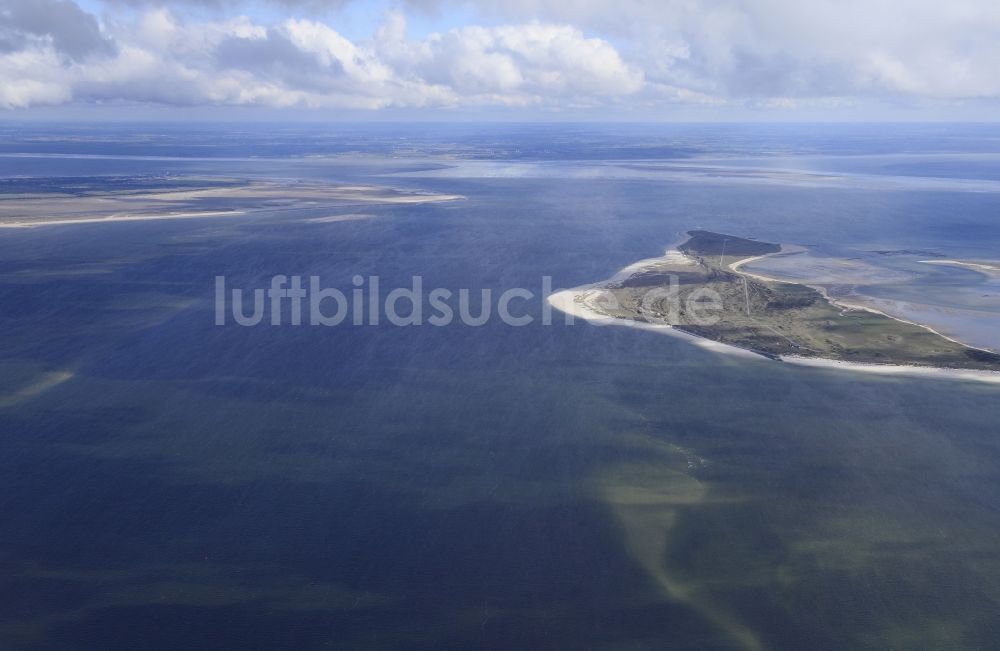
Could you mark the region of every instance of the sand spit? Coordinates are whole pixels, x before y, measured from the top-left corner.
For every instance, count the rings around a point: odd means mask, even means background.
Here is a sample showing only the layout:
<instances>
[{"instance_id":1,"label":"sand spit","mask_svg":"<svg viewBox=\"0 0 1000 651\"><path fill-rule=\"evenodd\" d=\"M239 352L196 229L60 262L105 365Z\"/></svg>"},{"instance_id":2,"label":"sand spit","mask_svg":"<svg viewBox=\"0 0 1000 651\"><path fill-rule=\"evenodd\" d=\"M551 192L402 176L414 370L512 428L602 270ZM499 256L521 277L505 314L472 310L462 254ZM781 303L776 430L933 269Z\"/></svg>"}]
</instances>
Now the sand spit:
<instances>
[{"instance_id":1,"label":"sand spit","mask_svg":"<svg viewBox=\"0 0 1000 651\"><path fill-rule=\"evenodd\" d=\"M797 365L824 368L829 368L849 370L881 375L920 377L939 379L964 380L1000 384L1000 372L969 369L956 369L900 365L866 364L836 360L788 356L782 356L782 361Z\"/></svg>"},{"instance_id":2,"label":"sand spit","mask_svg":"<svg viewBox=\"0 0 1000 651\"><path fill-rule=\"evenodd\" d=\"M246 214L247 211L225 210L223 211L203 211L155 214L115 214L99 217L89 217L76 219L70 218L64 219L0 222L0 228L32 228L44 226L80 224L167 220L178 219L187 219L213 217L236 216Z\"/></svg>"},{"instance_id":3,"label":"sand spit","mask_svg":"<svg viewBox=\"0 0 1000 651\"><path fill-rule=\"evenodd\" d=\"M990 262L951 260L921 260L922 264L954 266L960 267L980 272L991 277L1000 277L1000 263Z\"/></svg>"},{"instance_id":4,"label":"sand spit","mask_svg":"<svg viewBox=\"0 0 1000 651\"><path fill-rule=\"evenodd\" d=\"M607 280L553 293L547 299L550 305L556 309L573 317L582 319L593 325L604 326L619 326L652 331L683 339L699 347L717 352L744 357L760 359L761 355L745 349L697 336L667 324L643 322L630 319L617 318L601 313L597 307L604 299L606 287L623 281L636 274L645 272L660 263L689 266L698 264L678 249L670 248L661 257L641 260L625 267Z\"/></svg>"},{"instance_id":5,"label":"sand spit","mask_svg":"<svg viewBox=\"0 0 1000 651\"><path fill-rule=\"evenodd\" d=\"M0 227L9 228L173 219L233 216L251 213L272 212L329 207L331 211L353 205L419 204L448 202L464 199L462 195L442 194L379 186L340 185L290 182L249 182L244 185L187 189L168 189L145 192L109 192L70 197L62 195L39 195L32 197L0 197Z\"/></svg>"},{"instance_id":6,"label":"sand spit","mask_svg":"<svg viewBox=\"0 0 1000 651\"><path fill-rule=\"evenodd\" d=\"M598 312L588 305L588 301L593 300L596 292L601 290L592 286L586 286L553 293L548 298L549 304L560 311L598 326L619 326L652 331L683 339L699 347L716 352L750 358L761 359L760 355L751 351L700 337L665 324L658 324L611 317Z\"/></svg>"}]
</instances>

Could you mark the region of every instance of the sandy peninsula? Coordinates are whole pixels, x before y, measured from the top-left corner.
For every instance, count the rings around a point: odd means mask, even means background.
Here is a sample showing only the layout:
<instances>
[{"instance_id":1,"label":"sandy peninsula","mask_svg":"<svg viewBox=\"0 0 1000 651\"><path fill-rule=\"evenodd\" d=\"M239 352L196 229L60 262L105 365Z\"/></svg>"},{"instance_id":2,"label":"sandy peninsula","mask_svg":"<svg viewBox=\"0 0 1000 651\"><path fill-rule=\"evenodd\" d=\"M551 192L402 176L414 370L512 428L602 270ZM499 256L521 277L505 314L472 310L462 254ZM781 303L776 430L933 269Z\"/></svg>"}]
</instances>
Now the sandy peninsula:
<instances>
[{"instance_id":1,"label":"sandy peninsula","mask_svg":"<svg viewBox=\"0 0 1000 651\"><path fill-rule=\"evenodd\" d=\"M815 288L744 272L740 267L764 257L794 252L790 247L704 231L691 231L687 240L661 257L648 259L630 265L608 280L554 294L548 299L555 308L598 325L619 325L670 334L716 352L776 360L802 365L845 369L882 374L961 379L1000 383L1000 355L963 344L920 324L905 321L866 307L839 303Z\"/></svg>"}]
</instances>

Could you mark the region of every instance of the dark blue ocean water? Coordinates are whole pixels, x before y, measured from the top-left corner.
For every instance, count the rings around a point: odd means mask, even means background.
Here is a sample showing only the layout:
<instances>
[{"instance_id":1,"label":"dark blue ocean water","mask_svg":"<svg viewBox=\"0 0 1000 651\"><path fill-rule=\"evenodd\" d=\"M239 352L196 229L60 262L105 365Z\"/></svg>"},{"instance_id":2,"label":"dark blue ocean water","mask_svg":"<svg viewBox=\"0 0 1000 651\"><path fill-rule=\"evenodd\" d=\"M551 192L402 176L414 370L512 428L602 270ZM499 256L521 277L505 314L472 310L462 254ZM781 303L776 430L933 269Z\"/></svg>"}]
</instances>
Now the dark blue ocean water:
<instances>
[{"instance_id":1,"label":"dark blue ocean water","mask_svg":"<svg viewBox=\"0 0 1000 651\"><path fill-rule=\"evenodd\" d=\"M988 649L1000 636L1000 386L977 383L875 376L721 356L654 333L579 324L452 326L216 327L212 302L216 275L237 287L262 287L273 274L313 276L349 292L353 275L378 275L384 288L407 286L419 274L427 287L537 290L544 275L560 288L595 282L640 258L655 256L687 229L704 228L836 252L914 249L956 259L1000 259L1000 128L984 126L521 126L511 125L224 128L169 125L62 127L6 125L0 131L0 178L44 189L146 176L294 179L373 184L464 195L466 200L438 204L365 206L372 219L316 224L280 210L238 217L0 230L0 649ZM523 309L539 314L537 297Z\"/></svg>"}]
</instances>

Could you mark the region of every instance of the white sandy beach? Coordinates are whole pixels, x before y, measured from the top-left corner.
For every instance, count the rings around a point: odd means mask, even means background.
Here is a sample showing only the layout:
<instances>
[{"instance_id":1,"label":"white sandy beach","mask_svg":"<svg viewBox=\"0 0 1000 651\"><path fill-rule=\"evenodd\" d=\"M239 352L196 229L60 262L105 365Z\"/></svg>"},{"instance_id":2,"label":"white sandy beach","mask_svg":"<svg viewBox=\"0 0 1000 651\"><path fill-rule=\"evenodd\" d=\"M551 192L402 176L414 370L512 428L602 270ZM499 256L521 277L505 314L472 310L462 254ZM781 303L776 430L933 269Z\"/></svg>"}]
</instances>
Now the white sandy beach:
<instances>
[{"instance_id":1,"label":"white sandy beach","mask_svg":"<svg viewBox=\"0 0 1000 651\"><path fill-rule=\"evenodd\" d=\"M607 280L554 293L549 296L547 300L551 306L560 311L598 326L620 326L652 331L683 339L699 347L717 352L744 357L760 359L760 355L741 348L703 338L675 328L668 324L659 324L612 317L601 313L592 306L595 302L600 302L602 293L607 285L618 283L636 274L650 269L654 264L666 262L677 265L696 265L696 262L672 245L662 257L644 259L623 268Z\"/></svg>"},{"instance_id":2,"label":"white sandy beach","mask_svg":"<svg viewBox=\"0 0 1000 651\"><path fill-rule=\"evenodd\" d=\"M782 361L796 365L823 368L830 368L864 372L869 374L921 377L940 379L963 380L1000 384L1000 372L970 369L953 369L898 365L872 364L865 364L826 359L789 356L782 356Z\"/></svg>"}]
</instances>

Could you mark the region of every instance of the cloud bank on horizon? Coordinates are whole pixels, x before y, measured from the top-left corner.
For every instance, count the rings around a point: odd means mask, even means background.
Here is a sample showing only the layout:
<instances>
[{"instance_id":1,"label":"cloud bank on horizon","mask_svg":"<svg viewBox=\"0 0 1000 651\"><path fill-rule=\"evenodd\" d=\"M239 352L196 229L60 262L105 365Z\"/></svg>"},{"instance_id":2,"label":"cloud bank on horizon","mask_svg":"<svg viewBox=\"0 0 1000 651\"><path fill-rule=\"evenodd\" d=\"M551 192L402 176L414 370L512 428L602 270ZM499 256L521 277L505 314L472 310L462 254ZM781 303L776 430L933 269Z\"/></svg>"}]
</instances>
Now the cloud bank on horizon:
<instances>
[{"instance_id":1,"label":"cloud bank on horizon","mask_svg":"<svg viewBox=\"0 0 1000 651\"><path fill-rule=\"evenodd\" d=\"M373 5L349 0L278 0L250 3L233 0L159 2L148 0L0 0L0 108L13 109L73 104L296 107L314 109L372 109L505 108L571 112L578 109L648 112L673 106L754 107L848 106L858 102L881 102L898 105L1000 103L1000 11L993 0L706 0L486 0L472 4L455 0L408 0L378 8L381 18L368 36L349 38L339 26L348 12ZM431 27L418 36L408 35L407 22L414 17ZM448 16L470 16L457 26Z\"/></svg>"}]
</instances>

